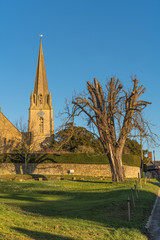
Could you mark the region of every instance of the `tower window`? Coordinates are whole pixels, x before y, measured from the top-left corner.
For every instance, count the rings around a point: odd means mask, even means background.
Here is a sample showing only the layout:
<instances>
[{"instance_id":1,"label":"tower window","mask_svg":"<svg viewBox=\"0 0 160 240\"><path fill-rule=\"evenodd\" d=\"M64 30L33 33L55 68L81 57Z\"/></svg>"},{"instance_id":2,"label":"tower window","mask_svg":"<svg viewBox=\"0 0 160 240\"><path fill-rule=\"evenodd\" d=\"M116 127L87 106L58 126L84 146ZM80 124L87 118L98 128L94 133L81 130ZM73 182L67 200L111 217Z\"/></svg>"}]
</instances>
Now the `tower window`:
<instances>
[{"instance_id":1,"label":"tower window","mask_svg":"<svg viewBox=\"0 0 160 240\"><path fill-rule=\"evenodd\" d=\"M4 144L5 147L7 143L7 139L5 137L3 140Z\"/></svg>"},{"instance_id":2,"label":"tower window","mask_svg":"<svg viewBox=\"0 0 160 240\"><path fill-rule=\"evenodd\" d=\"M47 95L47 103L49 106L49 95Z\"/></svg>"},{"instance_id":3,"label":"tower window","mask_svg":"<svg viewBox=\"0 0 160 240\"><path fill-rule=\"evenodd\" d=\"M44 121L43 117L40 117L40 125L39 123L40 129L40 133L43 133L44 131Z\"/></svg>"},{"instance_id":4,"label":"tower window","mask_svg":"<svg viewBox=\"0 0 160 240\"><path fill-rule=\"evenodd\" d=\"M36 102L35 99L35 93L33 96L33 102L35 103Z\"/></svg>"},{"instance_id":5,"label":"tower window","mask_svg":"<svg viewBox=\"0 0 160 240\"><path fill-rule=\"evenodd\" d=\"M2 147L3 146L1 137L0 140L0 151Z\"/></svg>"},{"instance_id":6,"label":"tower window","mask_svg":"<svg viewBox=\"0 0 160 240\"><path fill-rule=\"evenodd\" d=\"M39 101L41 105L43 102L43 98L41 93L39 96Z\"/></svg>"}]
</instances>

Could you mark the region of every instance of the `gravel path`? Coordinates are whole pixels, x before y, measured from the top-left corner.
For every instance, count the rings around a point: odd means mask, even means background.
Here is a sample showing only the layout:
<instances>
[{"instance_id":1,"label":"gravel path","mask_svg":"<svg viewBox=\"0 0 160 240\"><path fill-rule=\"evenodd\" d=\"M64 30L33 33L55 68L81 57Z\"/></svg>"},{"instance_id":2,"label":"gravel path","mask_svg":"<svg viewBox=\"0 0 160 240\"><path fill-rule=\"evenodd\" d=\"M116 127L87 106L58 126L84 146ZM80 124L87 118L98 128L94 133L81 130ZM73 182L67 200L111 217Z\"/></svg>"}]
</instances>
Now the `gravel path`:
<instances>
[{"instance_id":1,"label":"gravel path","mask_svg":"<svg viewBox=\"0 0 160 240\"><path fill-rule=\"evenodd\" d=\"M151 223L150 228L150 232L149 230L150 236L150 240L160 240L160 197L158 197L158 200L153 214Z\"/></svg>"}]
</instances>

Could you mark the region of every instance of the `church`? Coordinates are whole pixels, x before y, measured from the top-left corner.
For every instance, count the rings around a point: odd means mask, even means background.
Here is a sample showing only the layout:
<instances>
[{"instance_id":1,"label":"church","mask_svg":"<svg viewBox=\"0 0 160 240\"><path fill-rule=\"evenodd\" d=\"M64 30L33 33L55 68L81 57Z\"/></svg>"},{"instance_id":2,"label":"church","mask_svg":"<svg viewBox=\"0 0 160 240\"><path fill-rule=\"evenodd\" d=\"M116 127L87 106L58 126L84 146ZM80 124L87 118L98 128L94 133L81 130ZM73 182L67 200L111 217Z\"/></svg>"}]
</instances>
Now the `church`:
<instances>
[{"instance_id":1,"label":"church","mask_svg":"<svg viewBox=\"0 0 160 240\"><path fill-rule=\"evenodd\" d=\"M35 80L33 92L31 92L30 101L29 113L28 128L28 132L23 133L18 130L4 115L0 110L0 153L10 152L19 145L21 141L25 140L29 145L32 145L32 151L41 151L41 145L45 140L47 138L51 136L54 132L53 110L52 103L51 93L49 92L44 59L42 45L42 41L40 38L40 43L37 67Z\"/></svg>"}]
</instances>

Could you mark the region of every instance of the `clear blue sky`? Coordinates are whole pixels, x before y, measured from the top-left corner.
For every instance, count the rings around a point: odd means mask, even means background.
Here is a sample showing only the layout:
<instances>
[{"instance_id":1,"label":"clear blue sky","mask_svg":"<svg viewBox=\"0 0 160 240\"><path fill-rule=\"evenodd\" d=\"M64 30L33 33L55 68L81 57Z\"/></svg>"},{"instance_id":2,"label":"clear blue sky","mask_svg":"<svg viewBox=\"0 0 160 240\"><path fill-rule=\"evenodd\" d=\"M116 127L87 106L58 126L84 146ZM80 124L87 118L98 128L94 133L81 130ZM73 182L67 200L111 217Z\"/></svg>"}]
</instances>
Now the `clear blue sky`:
<instances>
[{"instance_id":1,"label":"clear blue sky","mask_svg":"<svg viewBox=\"0 0 160 240\"><path fill-rule=\"evenodd\" d=\"M104 84L107 78L114 76L118 77L127 86L131 86L131 76L136 75L140 81L147 89L143 98L153 103L147 108L144 115L151 121L157 125L156 131L159 132L160 120L160 56L160 0L154 0L79 0L0 0L0 104L2 111L9 119L13 123L22 117L26 123L28 119L28 110L30 102L30 94L33 89L35 77L39 46L39 34L44 34L42 42L49 88L52 95L54 113L55 129L61 124L57 113L62 110L65 103L65 98L71 99L74 91L81 92L86 89L86 81L91 81L95 77ZM160 150L156 149L156 158L160 159Z\"/></svg>"}]
</instances>

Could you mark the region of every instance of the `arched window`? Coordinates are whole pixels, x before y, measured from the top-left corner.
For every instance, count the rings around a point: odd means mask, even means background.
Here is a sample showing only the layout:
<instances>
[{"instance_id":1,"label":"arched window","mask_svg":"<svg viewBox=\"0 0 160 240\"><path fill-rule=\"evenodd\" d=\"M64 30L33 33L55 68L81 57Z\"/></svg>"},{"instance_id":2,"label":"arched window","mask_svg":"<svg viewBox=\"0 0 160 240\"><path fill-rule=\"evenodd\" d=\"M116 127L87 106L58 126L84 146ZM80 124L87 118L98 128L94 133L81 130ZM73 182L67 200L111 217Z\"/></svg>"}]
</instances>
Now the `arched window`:
<instances>
[{"instance_id":1,"label":"arched window","mask_svg":"<svg viewBox=\"0 0 160 240\"><path fill-rule=\"evenodd\" d=\"M43 117L40 117L40 125L39 123L40 129L40 133L43 133L44 131L44 121Z\"/></svg>"},{"instance_id":2,"label":"arched window","mask_svg":"<svg viewBox=\"0 0 160 240\"><path fill-rule=\"evenodd\" d=\"M41 105L43 103L43 99L42 94L39 94L39 101Z\"/></svg>"},{"instance_id":3,"label":"arched window","mask_svg":"<svg viewBox=\"0 0 160 240\"><path fill-rule=\"evenodd\" d=\"M49 106L49 95L47 95L47 103Z\"/></svg>"},{"instance_id":4,"label":"arched window","mask_svg":"<svg viewBox=\"0 0 160 240\"><path fill-rule=\"evenodd\" d=\"M34 93L33 98L33 102L35 103L36 102L35 95Z\"/></svg>"},{"instance_id":5,"label":"arched window","mask_svg":"<svg viewBox=\"0 0 160 240\"><path fill-rule=\"evenodd\" d=\"M0 152L2 150L2 146L3 146L1 137L0 140Z\"/></svg>"}]
</instances>

